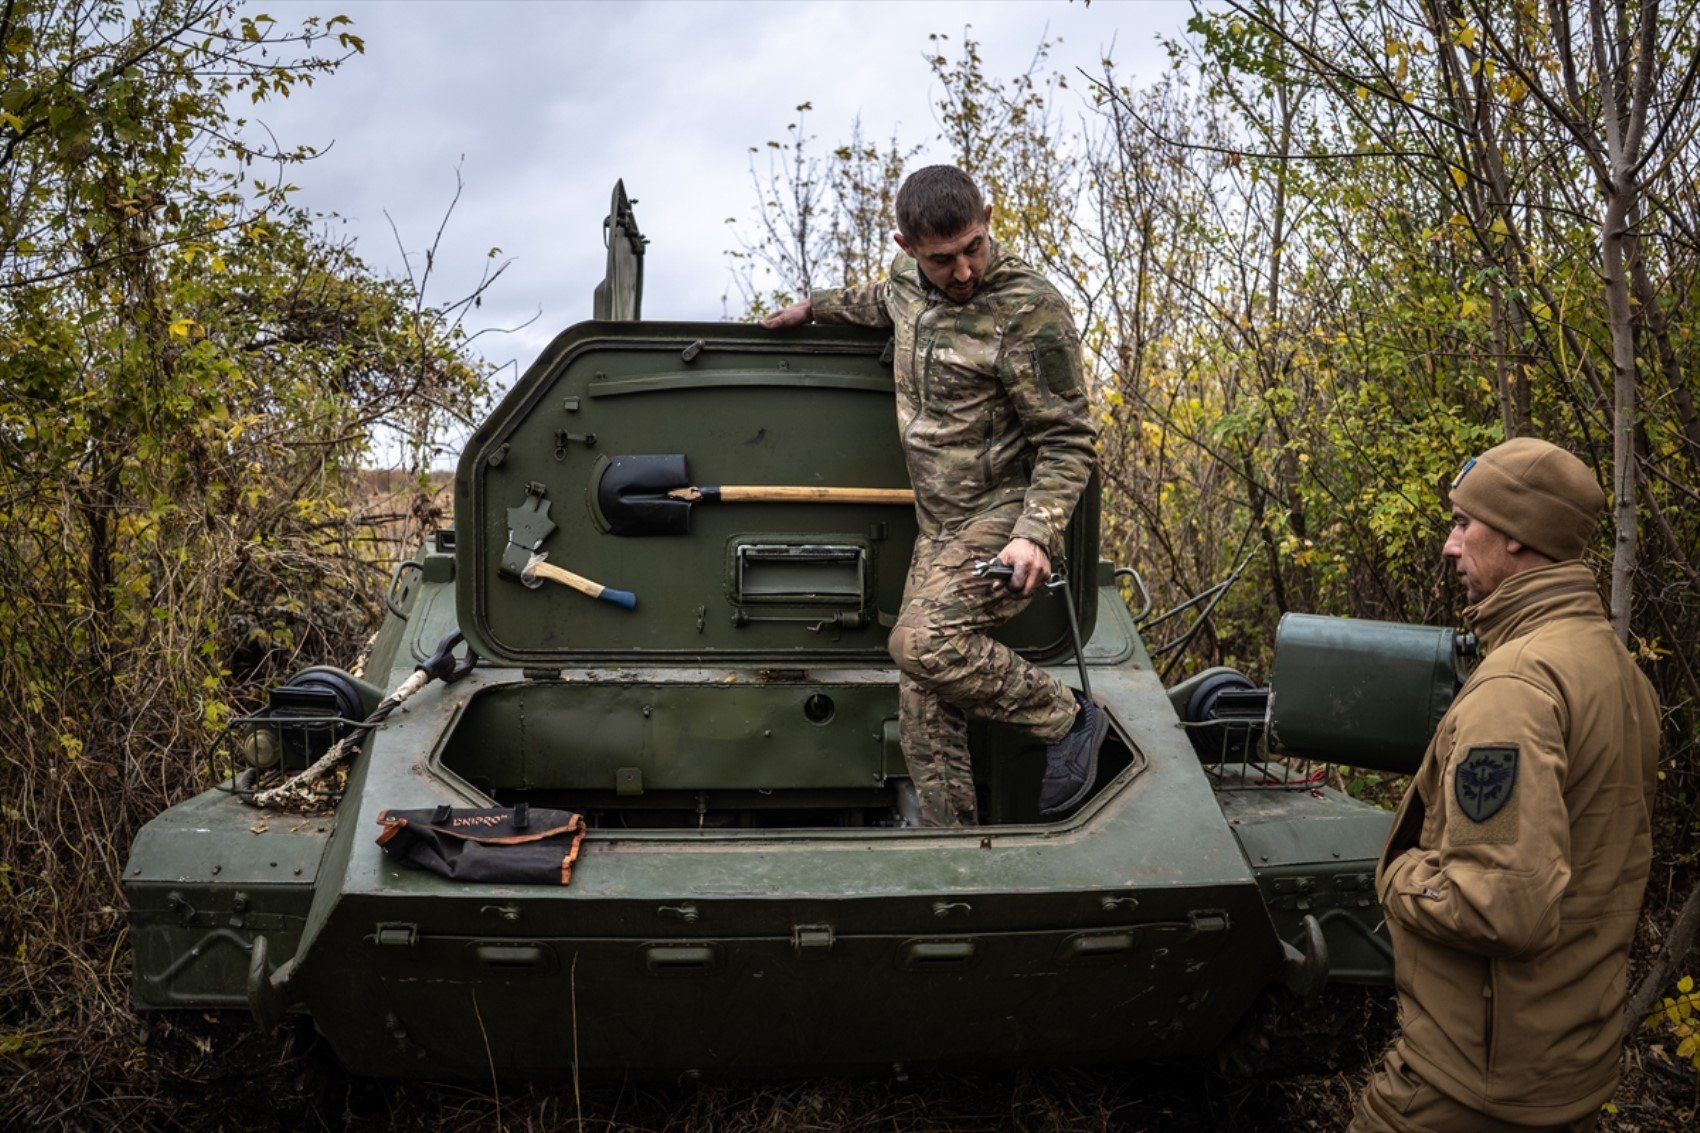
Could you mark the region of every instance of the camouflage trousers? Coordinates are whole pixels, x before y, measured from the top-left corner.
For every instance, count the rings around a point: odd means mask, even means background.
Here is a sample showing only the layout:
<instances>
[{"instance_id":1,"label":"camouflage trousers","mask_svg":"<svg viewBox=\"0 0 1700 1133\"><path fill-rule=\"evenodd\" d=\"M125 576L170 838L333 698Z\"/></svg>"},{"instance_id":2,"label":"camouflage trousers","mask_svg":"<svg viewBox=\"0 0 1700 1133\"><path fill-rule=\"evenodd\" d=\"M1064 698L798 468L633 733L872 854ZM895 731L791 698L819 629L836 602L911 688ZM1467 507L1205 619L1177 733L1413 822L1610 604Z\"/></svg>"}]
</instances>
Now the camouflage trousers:
<instances>
[{"instance_id":1,"label":"camouflage trousers","mask_svg":"<svg viewBox=\"0 0 1700 1133\"><path fill-rule=\"evenodd\" d=\"M989 633L1019 612L1028 602L988 579L972 578L973 565L994 556L1008 544L1012 520L1003 519L970 527L938 540L918 539L907 579L902 610L889 637L889 652L899 671L899 723L901 748L919 797L923 823L930 826L974 825L978 817L967 736L968 715L1021 728L1048 744L1068 732L1078 707L1070 688L992 639Z\"/></svg>"}]
</instances>

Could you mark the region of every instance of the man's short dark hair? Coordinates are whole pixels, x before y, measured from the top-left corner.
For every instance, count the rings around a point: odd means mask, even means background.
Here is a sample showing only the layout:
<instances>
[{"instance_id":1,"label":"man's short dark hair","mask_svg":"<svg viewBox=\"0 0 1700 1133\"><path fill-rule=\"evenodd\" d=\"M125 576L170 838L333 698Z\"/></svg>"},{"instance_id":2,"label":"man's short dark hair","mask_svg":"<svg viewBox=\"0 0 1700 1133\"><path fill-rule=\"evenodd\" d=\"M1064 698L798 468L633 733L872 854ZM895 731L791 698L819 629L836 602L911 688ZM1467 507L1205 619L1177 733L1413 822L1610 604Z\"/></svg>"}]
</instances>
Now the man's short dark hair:
<instances>
[{"instance_id":1,"label":"man's short dark hair","mask_svg":"<svg viewBox=\"0 0 1700 1133\"><path fill-rule=\"evenodd\" d=\"M958 168L946 165L934 165L920 169L905 179L896 196L895 207L898 229L907 241L954 237L985 219L985 206L980 192L972 180Z\"/></svg>"}]
</instances>

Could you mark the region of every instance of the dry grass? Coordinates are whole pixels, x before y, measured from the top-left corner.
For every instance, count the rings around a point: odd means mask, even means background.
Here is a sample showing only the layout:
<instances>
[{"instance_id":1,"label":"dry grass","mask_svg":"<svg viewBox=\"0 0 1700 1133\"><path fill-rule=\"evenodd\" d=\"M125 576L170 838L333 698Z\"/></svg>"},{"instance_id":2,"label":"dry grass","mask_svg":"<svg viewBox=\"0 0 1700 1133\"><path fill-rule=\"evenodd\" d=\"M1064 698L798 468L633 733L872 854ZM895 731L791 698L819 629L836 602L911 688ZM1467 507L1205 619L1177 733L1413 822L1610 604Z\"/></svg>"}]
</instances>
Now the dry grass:
<instances>
[{"instance_id":1,"label":"dry grass","mask_svg":"<svg viewBox=\"0 0 1700 1133\"><path fill-rule=\"evenodd\" d=\"M1291 1111L1299 1103L1314 1109L1317 1091L1277 1082L1232 1082L1199 1063L932 1075L910 1081L819 1079L779 1082L588 1083L577 1106L569 1083L506 1085L498 1092L479 1086L350 1080L329 1065L326 1051L302 1029L274 1039L257 1035L241 1020L188 1015L133 1029L132 1075L61 1099L53 1109L0 1105L0 1124L17 1127L214 1130L239 1126L257 1129L339 1128L366 1131L434 1129L476 1131L583 1130L587 1133L740 1133L854 1131L965 1133L1066 1133L1119 1130L1257 1130L1275 1128L1336 1128L1329 1110L1309 1119ZM1351 1082L1337 1075L1325 1093L1343 1103L1351 1097Z\"/></svg>"},{"instance_id":2,"label":"dry grass","mask_svg":"<svg viewBox=\"0 0 1700 1133\"><path fill-rule=\"evenodd\" d=\"M42 503L0 556L12 581L0 618L0 738L0 1059L0 1130L180 1126L185 1089L220 1052L217 1044L156 1048L130 1009L130 945L120 873L136 832L149 817L223 777L210 754L223 714L257 704L265 689L308 664L351 658L376 623L384 571L375 561L389 543L409 541L431 509L423 495L421 505L371 520L357 512L305 512L266 496L243 518L207 515L203 524L118 522L130 538L97 585L75 567L87 546L70 538L77 521L68 509ZM285 1057L275 1049L233 1043L269 1067ZM240 522L262 525L266 539L250 539Z\"/></svg>"},{"instance_id":3,"label":"dry grass","mask_svg":"<svg viewBox=\"0 0 1700 1133\"><path fill-rule=\"evenodd\" d=\"M236 1127L269 1130L336 1128L368 1133L426 1129L489 1133L553 1130L598 1133L1110 1133L1300 1130L1343 1130L1374 1057L1329 1073L1235 1080L1198 1063L930 1075L909 1081L816 1079L782 1082L590 1083L577 1106L567 1082L489 1088L467 1085L349 1080L326 1064L325 1051L302 1031L264 1039L239 1020L216 1022L190 1016L156 1023L144 1039L137 1027L131 1078L98 1086L50 1111L12 1107L17 1083L0 1106L0 1125L10 1128L216 1130ZM1640 1133L1693 1129L1696 1116L1696 1083L1652 1068L1640 1044L1631 1048L1616 1115L1603 1119L1601 1130Z\"/></svg>"},{"instance_id":4,"label":"dry grass","mask_svg":"<svg viewBox=\"0 0 1700 1133\"><path fill-rule=\"evenodd\" d=\"M1321 1073L1282 1074L1280 1045L1256 1077L1224 1077L1207 1061L1007 1072L934 1073L912 1079L812 1079L778 1082L586 1082L577 1102L570 1081L489 1085L363 1081L343 1075L304 1021L263 1037L239 1013L158 1016L139 1021L122 1008L106 1016L112 1025L95 1043L55 1050L0 1094L0 1128L182 1130L303 1130L329 1128L378 1133L426 1129L489 1133L552 1130L595 1133L1119 1133L1344 1129L1357 1093L1378 1059L1383 1027L1373 1006L1354 1020L1348 1011L1337 1067ZM1602 1120L1601 1130L1635 1133L1692 1129L1700 1096L1694 1077L1659 1067L1643 1038L1631 1045L1616 1115Z\"/></svg>"}]
</instances>

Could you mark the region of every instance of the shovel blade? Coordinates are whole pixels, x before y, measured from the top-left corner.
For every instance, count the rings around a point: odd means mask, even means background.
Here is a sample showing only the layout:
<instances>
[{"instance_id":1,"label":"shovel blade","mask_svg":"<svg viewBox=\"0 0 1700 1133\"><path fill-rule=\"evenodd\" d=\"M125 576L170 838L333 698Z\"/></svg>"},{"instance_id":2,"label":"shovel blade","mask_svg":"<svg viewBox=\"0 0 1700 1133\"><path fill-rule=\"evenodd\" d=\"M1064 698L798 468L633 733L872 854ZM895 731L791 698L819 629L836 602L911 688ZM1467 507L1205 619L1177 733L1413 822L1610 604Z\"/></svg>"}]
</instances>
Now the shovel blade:
<instances>
[{"instance_id":1,"label":"shovel blade","mask_svg":"<svg viewBox=\"0 0 1700 1133\"><path fill-rule=\"evenodd\" d=\"M689 530L690 502L666 497L666 492L689 486L686 457L678 454L661 455L623 455L611 457L597 486L598 505L613 535L627 536L687 534Z\"/></svg>"}]
</instances>

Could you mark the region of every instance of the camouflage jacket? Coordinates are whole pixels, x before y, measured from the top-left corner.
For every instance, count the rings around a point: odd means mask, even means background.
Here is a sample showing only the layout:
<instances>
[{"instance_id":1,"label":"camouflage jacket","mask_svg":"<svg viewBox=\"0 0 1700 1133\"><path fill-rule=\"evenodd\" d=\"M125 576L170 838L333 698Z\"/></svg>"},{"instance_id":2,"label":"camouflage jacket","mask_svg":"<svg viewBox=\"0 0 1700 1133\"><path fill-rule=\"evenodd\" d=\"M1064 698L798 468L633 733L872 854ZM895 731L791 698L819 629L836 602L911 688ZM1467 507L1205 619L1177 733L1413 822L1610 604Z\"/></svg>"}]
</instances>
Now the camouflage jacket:
<instances>
[{"instance_id":1,"label":"camouflage jacket","mask_svg":"<svg viewBox=\"0 0 1700 1133\"><path fill-rule=\"evenodd\" d=\"M1028 537L1055 558L1062 549L1064 528L1094 468L1095 428L1083 381L1080 341L1069 310L1060 293L1032 268L994 247L979 289L963 304L950 301L924 278L913 257L898 255L884 281L850 288L815 292L812 313L816 321L894 328L897 417L923 537L949 534L969 522L1007 514L1013 521L1012 536Z\"/></svg>"}]
</instances>

